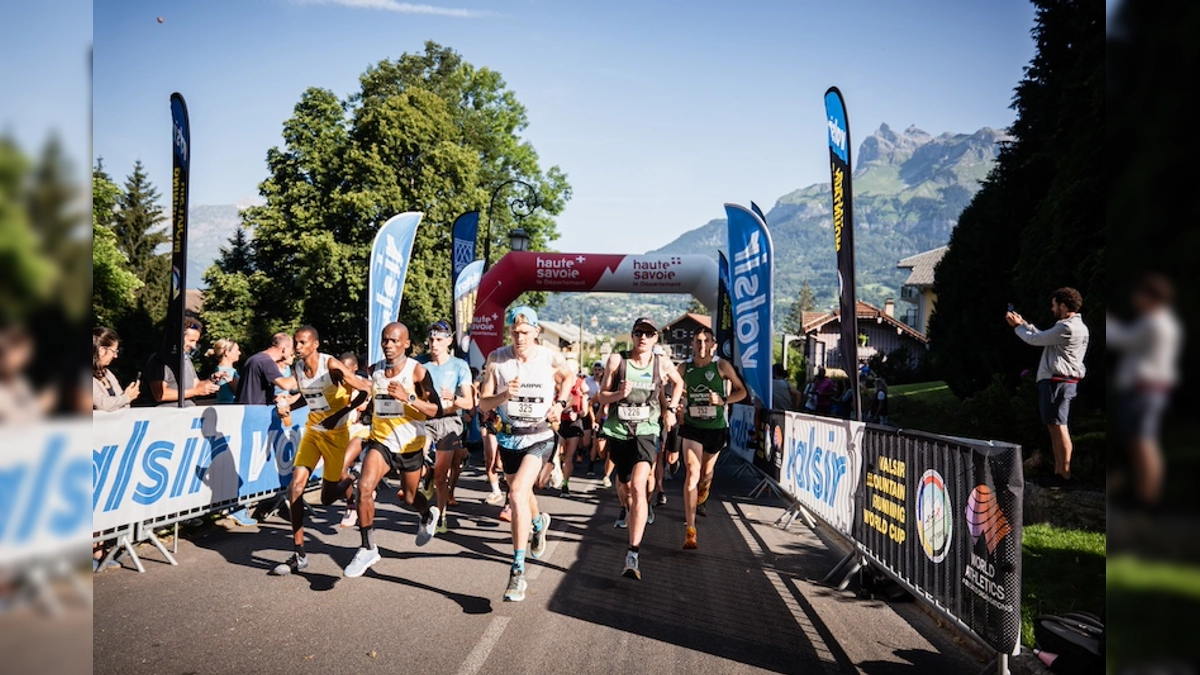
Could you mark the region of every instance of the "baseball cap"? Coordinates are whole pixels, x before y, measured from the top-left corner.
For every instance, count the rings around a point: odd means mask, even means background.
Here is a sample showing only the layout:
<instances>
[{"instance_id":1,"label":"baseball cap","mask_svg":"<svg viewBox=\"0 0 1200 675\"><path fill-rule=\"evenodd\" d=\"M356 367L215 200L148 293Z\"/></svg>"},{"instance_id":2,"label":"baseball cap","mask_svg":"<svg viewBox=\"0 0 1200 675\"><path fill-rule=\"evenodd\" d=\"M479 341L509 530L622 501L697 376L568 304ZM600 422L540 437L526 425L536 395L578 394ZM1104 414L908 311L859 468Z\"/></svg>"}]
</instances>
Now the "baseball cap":
<instances>
[{"instance_id":1,"label":"baseball cap","mask_svg":"<svg viewBox=\"0 0 1200 675\"><path fill-rule=\"evenodd\" d=\"M604 366L603 362L599 360L598 360L594 362L593 367L594 368L603 368Z\"/></svg>"},{"instance_id":2,"label":"baseball cap","mask_svg":"<svg viewBox=\"0 0 1200 675\"><path fill-rule=\"evenodd\" d=\"M428 326L428 336L436 338L448 338L453 337L454 332L448 321L444 320L438 320Z\"/></svg>"},{"instance_id":3,"label":"baseball cap","mask_svg":"<svg viewBox=\"0 0 1200 675\"><path fill-rule=\"evenodd\" d=\"M640 326L647 326L656 332L659 330L654 320L648 317L641 317L636 319L633 325L634 330Z\"/></svg>"},{"instance_id":4,"label":"baseball cap","mask_svg":"<svg viewBox=\"0 0 1200 675\"><path fill-rule=\"evenodd\" d=\"M515 323L518 316L523 316L527 324L534 327L538 327L539 325L537 313L531 308L527 306L519 306L510 310L506 318L506 322L511 325Z\"/></svg>"}]
</instances>

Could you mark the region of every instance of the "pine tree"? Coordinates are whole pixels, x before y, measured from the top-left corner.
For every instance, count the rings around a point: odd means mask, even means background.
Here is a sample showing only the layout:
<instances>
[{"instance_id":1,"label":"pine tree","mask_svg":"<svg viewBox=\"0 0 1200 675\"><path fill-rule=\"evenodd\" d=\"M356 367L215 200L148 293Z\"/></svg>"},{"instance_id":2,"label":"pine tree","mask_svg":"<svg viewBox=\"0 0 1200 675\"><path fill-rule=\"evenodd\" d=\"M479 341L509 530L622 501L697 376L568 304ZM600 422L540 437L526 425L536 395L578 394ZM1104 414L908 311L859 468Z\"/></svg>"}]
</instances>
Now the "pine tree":
<instances>
[{"instance_id":1,"label":"pine tree","mask_svg":"<svg viewBox=\"0 0 1200 675\"><path fill-rule=\"evenodd\" d=\"M793 303L784 326L786 333L799 335L803 332L804 318L804 313L815 311L816 307L815 295L807 279L802 285L796 299Z\"/></svg>"},{"instance_id":2,"label":"pine tree","mask_svg":"<svg viewBox=\"0 0 1200 675\"><path fill-rule=\"evenodd\" d=\"M145 285L137 293L139 309L146 312L156 324L165 317L170 285L170 265L169 254L156 252L159 247L171 241L163 214L163 208L159 203L161 195L149 180L139 159L132 172L126 179L123 191L118 198L112 229L117 238L118 247L129 259L129 267Z\"/></svg>"}]
</instances>

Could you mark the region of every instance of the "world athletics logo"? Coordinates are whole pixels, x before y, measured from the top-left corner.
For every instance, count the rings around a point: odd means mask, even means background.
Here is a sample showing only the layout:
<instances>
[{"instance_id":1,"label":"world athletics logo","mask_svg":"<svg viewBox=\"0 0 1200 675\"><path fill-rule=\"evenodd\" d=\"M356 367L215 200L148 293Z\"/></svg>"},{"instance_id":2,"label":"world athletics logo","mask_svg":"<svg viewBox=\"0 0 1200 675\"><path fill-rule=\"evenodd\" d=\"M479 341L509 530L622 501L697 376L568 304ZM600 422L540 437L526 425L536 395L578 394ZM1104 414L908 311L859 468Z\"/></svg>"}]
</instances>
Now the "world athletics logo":
<instances>
[{"instance_id":1,"label":"world athletics logo","mask_svg":"<svg viewBox=\"0 0 1200 675\"><path fill-rule=\"evenodd\" d=\"M973 542L977 542L980 536L984 536L989 554L993 554L1000 543L1013 529L1005 516L994 491L986 484L978 484L970 495L965 513L969 531Z\"/></svg>"},{"instance_id":2,"label":"world athletics logo","mask_svg":"<svg viewBox=\"0 0 1200 675\"><path fill-rule=\"evenodd\" d=\"M918 533L925 554L933 563L940 563L949 553L953 530L952 509L951 501L943 478L936 470L930 469L923 474L918 485L916 505Z\"/></svg>"}]
</instances>

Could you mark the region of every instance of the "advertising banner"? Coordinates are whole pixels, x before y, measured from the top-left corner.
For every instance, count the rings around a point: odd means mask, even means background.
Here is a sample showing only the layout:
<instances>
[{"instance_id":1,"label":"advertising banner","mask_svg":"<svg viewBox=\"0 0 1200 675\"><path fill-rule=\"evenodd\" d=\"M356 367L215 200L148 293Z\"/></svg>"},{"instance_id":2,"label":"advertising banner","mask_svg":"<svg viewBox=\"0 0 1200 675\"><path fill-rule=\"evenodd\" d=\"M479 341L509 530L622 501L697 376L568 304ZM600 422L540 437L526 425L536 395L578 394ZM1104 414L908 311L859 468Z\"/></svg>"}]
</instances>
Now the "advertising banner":
<instances>
[{"instance_id":1,"label":"advertising banner","mask_svg":"<svg viewBox=\"0 0 1200 675\"><path fill-rule=\"evenodd\" d=\"M368 290L368 329L366 343L368 347L368 364L374 364L383 359L380 337L383 327L397 319L416 230L424 214L417 212L410 212L394 216L383 224L375 237L371 251Z\"/></svg>"},{"instance_id":2,"label":"advertising banner","mask_svg":"<svg viewBox=\"0 0 1200 675\"><path fill-rule=\"evenodd\" d=\"M862 439L864 424L844 420L787 412L782 447L782 469L779 481L782 488L808 510L845 535L851 536L855 515L855 497L861 465L858 445Z\"/></svg>"},{"instance_id":3,"label":"advertising banner","mask_svg":"<svg viewBox=\"0 0 1200 675\"><path fill-rule=\"evenodd\" d=\"M748 463L752 463L754 459L754 451L752 445L752 437L754 433L755 411L753 405L733 404L728 407L728 416L730 428L729 450Z\"/></svg>"},{"instance_id":4,"label":"advertising banner","mask_svg":"<svg viewBox=\"0 0 1200 675\"><path fill-rule=\"evenodd\" d=\"M772 408L772 386L773 274L773 248L770 235L765 222L755 213L738 205L725 204L728 223L728 248L730 256L730 290L732 297L736 362L747 386L767 408Z\"/></svg>"},{"instance_id":5,"label":"advertising banner","mask_svg":"<svg viewBox=\"0 0 1200 675\"><path fill-rule=\"evenodd\" d=\"M716 310L714 314L714 336L717 343L717 357L735 363L733 328L733 316L732 299L730 295L728 259L723 251L718 251L719 257L718 297Z\"/></svg>"},{"instance_id":6,"label":"advertising banner","mask_svg":"<svg viewBox=\"0 0 1200 675\"><path fill-rule=\"evenodd\" d=\"M868 426L862 444L863 493L856 507L854 538L894 573L955 616L998 652L1014 654L1019 647L1021 616L1021 556L1023 479L1020 448Z\"/></svg>"},{"instance_id":7,"label":"advertising banner","mask_svg":"<svg viewBox=\"0 0 1200 675\"><path fill-rule=\"evenodd\" d=\"M857 358L858 338L856 303L853 212L853 195L851 181L851 142L845 102L837 87L830 87L825 94L827 136L830 154L833 226L839 285L840 326L841 330L839 347L842 369L849 374L855 405L854 419L863 420L858 378L852 375L858 372Z\"/></svg>"},{"instance_id":8,"label":"advertising banner","mask_svg":"<svg viewBox=\"0 0 1200 675\"><path fill-rule=\"evenodd\" d=\"M295 455L304 431L307 407L292 411L292 426L284 427L273 406L226 406L178 408L132 408L110 413L94 412L91 428L92 530L96 532L254 495L275 492L289 484Z\"/></svg>"},{"instance_id":9,"label":"advertising banner","mask_svg":"<svg viewBox=\"0 0 1200 675\"><path fill-rule=\"evenodd\" d=\"M0 454L0 571L29 560L72 555L84 550L83 545L91 536L91 517L87 509L92 462L91 444L92 424L86 420L60 421L49 423L10 424L4 428L4 449Z\"/></svg>"},{"instance_id":10,"label":"advertising banner","mask_svg":"<svg viewBox=\"0 0 1200 675\"><path fill-rule=\"evenodd\" d=\"M474 313L478 290L483 270L483 260L476 260L465 267L455 282L454 289L455 347L460 355L467 354L469 350L470 340L470 321Z\"/></svg>"},{"instance_id":11,"label":"advertising banner","mask_svg":"<svg viewBox=\"0 0 1200 675\"><path fill-rule=\"evenodd\" d=\"M188 222L188 207L190 176L190 127L186 103L180 93L173 93L170 98L172 125L172 154L173 160L171 230L171 288L168 298L167 315L163 338L158 354L162 360L176 375L176 382L182 382L185 355L183 348L186 305ZM185 401L184 397L178 397L178 406L183 407Z\"/></svg>"},{"instance_id":12,"label":"advertising banner","mask_svg":"<svg viewBox=\"0 0 1200 675\"><path fill-rule=\"evenodd\" d=\"M753 450L753 464L764 474L778 483L781 476L784 459L784 450L786 423L785 414L781 411L772 411L765 408L760 408L755 410L755 419L750 444Z\"/></svg>"}]
</instances>

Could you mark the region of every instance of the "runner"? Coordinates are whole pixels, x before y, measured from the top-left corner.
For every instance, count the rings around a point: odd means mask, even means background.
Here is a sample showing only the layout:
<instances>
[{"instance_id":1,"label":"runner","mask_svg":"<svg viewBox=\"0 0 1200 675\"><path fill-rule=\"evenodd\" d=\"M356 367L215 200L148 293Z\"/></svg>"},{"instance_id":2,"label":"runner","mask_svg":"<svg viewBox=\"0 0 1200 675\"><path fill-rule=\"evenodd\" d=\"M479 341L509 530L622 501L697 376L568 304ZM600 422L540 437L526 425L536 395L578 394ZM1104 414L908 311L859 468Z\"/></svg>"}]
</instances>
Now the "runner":
<instances>
[{"instance_id":1,"label":"runner","mask_svg":"<svg viewBox=\"0 0 1200 675\"><path fill-rule=\"evenodd\" d=\"M608 415L600 433L606 438L608 452L615 465L618 482L618 495L623 510L617 526L625 520L627 504L629 544L622 576L640 580L639 548L649 514L649 490L652 470L657 456L661 428L675 426L675 413L683 387L678 371L670 367L669 360L651 352L658 338L658 329L653 320L642 316L634 322L632 333L633 347L627 357L617 353L611 354L605 368L602 390L597 397L601 404L608 407ZM668 380L674 382L675 395L668 401L662 384Z\"/></svg>"},{"instance_id":2,"label":"runner","mask_svg":"<svg viewBox=\"0 0 1200 675\"><path fill-rule=\"evenodd\" d=\"M463 421L460 411L473 409L475 405L470 369L465 360L452 356L453 331L448 321L440 320L428 326L428 352L417 360L426 368L441 399L441 414L425 422L427 445L433 446L436 452L434 478L440 519L437 525L437 533L447 532L447 506L458 504L452 500L453 485L451 478L455 465L460 465L466 451L463 445Z\"/></svg>"},{"instance_id":3,"label":"runner","mask_svg":"<svg viewBox=\"0 0 1200 675\"><path fill-rule=\"evenodd\" d=\"M289 512L293 536L294 552L290 558L273 569L275 575L285 575L302 570L307 566L303 529L305 509L302 503L305 488L318 463L323 460L321 503L327 506L339 498L348 499L351 493L352 480L343 475L344 455L349 442L349 428L347 414L355 404L351 402L351 390L366 391L371 386L335 357L319 352L320 339L316 329L310 326L302 326L294 335L297 360L294 367L296 380L304 402L309 408L305 431L294 461L294 468L289 489Z\"/></svg>"},{"instance_id":4,"label":"runner","mask_svg":"<svg viewBox=\"0 0 1200 675\"><path fill-rule=\"evenodd\" d=\"M585 381L577 376L575 382L570 391L569 402L560 425L561 444L560 449L562 480L560 491L560 497L570 497L569 482L573 472L577 450L581 440L590 431L591 419L590 410L591 406ZM578 363L568 359L568 366L574 372L578 372Z\"/></svg>"},{"instance_id":5,"label":"runner","mask_svg":"<svg viewBox=\"0 0 1200 675\"><path fill-rule=\"evenodd\" d=\"M349 422L350 440L346 451L343 468L343 478L351 478L357 481L357 475L351 472L360 457L364 442L370 437L370 418L367 409L370 404L368 391L361 403L353 407L348 416ZM351 496L347 501L340 527L346 528L355 526L357 522L357 505L354 495L355 489L351 489ZM357 355L351 352L345 352L340 357L341 362L355 372L360 378L369 381L369 374L360 367Z\"/></svg>"},{"instance_id":6,"label":"runner","mask_svg":"<svg viewBox=\"0 0 1200 675\"><path fill-rule=\"evenodd\" d=\"M403 487L403 503L419 515L415 544L422 547L434 536L439 514L438 507L430 504L419 488L425 443L425 420L441 414L441 400L425 367L405 355L410 345L409 332L404 324L394 321L383 328L381 339L384 360L371 366L373 403L371 433L365 447L358 492L358 523L363 543L343 573L348 577L358 577L382 558L373 540L373 523L375 512L375 489L385 474L399 474Z\"/></svg>"},{"instance_id":7,"label":"runner","mask_svg":"<svg viewBox=\"0 0 1200 675\"><path fill-rule=\"evenodd\" d=\"M509 488L514 556L504 600L516 602L524 599L527 586L525 575L525 547L528 540L530 556L536 559L544 554L550 515L539 512L533 486L542 468L556 450L555 433L552 427L568 404L566 399L574 383L575 373L567 365L561 354L535 343L540 330L537 316L532 308L521 306L510 311L507 317L512 345L497 350L488 356L482 385L480 411L498 410L500 424L497 435L500 459Z\"/></svg>"},{"instance_id":8,"label":"runner","mask_svg":"<svg viewBox=\"0 0 1200 675\"><path fill-rule=\"evenodd\" d=\"M747 391L730 362L715 359L716 341L711 329L702 327L697 330L693 339L693 358L679 365L678 370L686 388L686 404L680 435L682 442L686 472L684 495L685 523L685 549L697 549L695 521L696 514L705 515L704 506L710 491L714 467L720 451L728 443L728 425L725 406L745 399Z\"/></svg>"}]
</instances>

